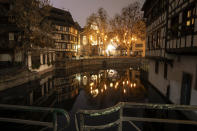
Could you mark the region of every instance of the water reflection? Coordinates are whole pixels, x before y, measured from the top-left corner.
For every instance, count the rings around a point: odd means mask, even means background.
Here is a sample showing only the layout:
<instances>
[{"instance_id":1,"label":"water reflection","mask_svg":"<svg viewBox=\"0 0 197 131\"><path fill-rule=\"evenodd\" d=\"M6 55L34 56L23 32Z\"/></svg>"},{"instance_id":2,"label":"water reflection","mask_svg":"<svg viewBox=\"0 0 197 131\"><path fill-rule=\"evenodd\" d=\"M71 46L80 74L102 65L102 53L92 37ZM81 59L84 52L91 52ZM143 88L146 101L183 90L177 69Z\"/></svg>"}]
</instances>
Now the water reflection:
<instances>
[{"instance_id":1,"label":"water reflection","mask_svg":"<svg viewBox=\"0 0 197 131\"><path fill-rule=\"evenodd\" d=\"M115 69L104 70L100 70L96 72L87 72L75 75L76 81L78 81L78 85L80 85L80 88L85 91L87 95L87 99L94 105L96 104L100 106L100 108L103 108L108 107L117 103L121 101L132 101L137 102L135 101L143 102L145 99L147 92L143 85L141 82L139 77L140 73L138 70L134 70L131 68L127 69L124 70L122 69L113 70ZM112 101L108 103L105 102L108 101Z\"/></svg>"}]
</instances>

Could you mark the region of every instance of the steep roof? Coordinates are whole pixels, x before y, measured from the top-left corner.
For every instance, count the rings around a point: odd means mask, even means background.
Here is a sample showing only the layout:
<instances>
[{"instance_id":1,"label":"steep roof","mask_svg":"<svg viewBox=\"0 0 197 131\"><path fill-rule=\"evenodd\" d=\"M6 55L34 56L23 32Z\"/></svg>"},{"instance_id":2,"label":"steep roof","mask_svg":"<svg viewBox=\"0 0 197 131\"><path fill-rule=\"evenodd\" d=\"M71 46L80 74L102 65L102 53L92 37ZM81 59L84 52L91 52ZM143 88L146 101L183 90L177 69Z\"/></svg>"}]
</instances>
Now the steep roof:
<instances>
[{"instance_id":1,"label":"steep roof","mask_svg":"<svg viewBox=\"0 0 197 131\"><path fill-rule=\"evenodd\" d=\"M52 6L50 13L49 20L51 20L53 24L55 24L65 26L74 26L75 24L74 20L73 19L71 14L70 13L70 12L60 9L53 7Z\"/></svg>"}]
</instances>

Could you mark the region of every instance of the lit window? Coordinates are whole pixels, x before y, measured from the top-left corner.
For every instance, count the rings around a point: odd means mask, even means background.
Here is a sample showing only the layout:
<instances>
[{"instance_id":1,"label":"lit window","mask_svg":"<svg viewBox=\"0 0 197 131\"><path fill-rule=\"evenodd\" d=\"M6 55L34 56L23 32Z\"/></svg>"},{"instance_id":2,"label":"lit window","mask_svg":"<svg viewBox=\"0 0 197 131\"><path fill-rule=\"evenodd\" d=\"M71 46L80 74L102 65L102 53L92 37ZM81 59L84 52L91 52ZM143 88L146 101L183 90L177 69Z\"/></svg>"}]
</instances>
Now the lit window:
<instances>
[{"instance_id":1,"label":"lit window","mask_svg":"<svg viewBox=\"0 0 197 131\"><path fill-rule=\"evenodd\" d=\"M192 18L192 25L194 25L194 18Z\"/></svg>"},{"instance_id":2,"label":"lit window","mask_svg":"<svg viewBox=\"0 0 197 131\"><path fill-rule=\"evenodd\" d=\"M9 33L9 40L14 40L14 33Z\"/></svg>"},{"instance_id":3,"label":"lit window","mask_svg":"<svg viewBox=\"0 0 197 131\"><path fill-rule=\"evenodd\" d=\"M191 10L189 10L187 14L188 19L190 16L191 18Z\"/></svg>"},{"instance_id":4,"label":"lit window","mask_svg":"<svg viewBox=\"0 0 197 131\"><path fill-rule=\"evenodd\" d=\"M190 21L187 21L187 26L190 26Z\"/></svg>"}]
</instances>

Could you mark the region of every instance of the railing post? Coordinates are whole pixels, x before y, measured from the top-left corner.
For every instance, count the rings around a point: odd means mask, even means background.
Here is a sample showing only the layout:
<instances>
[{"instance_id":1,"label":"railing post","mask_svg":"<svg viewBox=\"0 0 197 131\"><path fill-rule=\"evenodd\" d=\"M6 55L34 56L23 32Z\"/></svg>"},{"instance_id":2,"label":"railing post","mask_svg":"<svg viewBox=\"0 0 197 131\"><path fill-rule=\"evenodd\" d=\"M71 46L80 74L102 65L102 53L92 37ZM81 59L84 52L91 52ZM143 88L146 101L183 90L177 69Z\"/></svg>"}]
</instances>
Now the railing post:
<instances>
[{"instance_id":1,"label":"railing post","mask_svg":"<svg viewBox=\"0 0 197 131\"><path fill-rule=\"evenodd\" d=\"M123 119L122 121L123 117L123 107L120 107L119 114L120 121L119 126L119 127L118 131L122 131L122 123Z\"/></svg>"},{"instance_id":2,"label":"railing post","mask_svg":"<svg viewBox=\"0 0 197 131\"><path fill-rule=\"evenodd\" d=\"M57 131L57 112L53 112L53 131Z\"/></svg>"},{"instance_id":3,"label":"railing post","mask_svg":"<svg viewBox=\"0 0 197 131\"><path fill-rule=\"evenodd\" d=\"M80 113L80 131L84 131L84 118L83 114Z\"/></svg>"}]
</instances>

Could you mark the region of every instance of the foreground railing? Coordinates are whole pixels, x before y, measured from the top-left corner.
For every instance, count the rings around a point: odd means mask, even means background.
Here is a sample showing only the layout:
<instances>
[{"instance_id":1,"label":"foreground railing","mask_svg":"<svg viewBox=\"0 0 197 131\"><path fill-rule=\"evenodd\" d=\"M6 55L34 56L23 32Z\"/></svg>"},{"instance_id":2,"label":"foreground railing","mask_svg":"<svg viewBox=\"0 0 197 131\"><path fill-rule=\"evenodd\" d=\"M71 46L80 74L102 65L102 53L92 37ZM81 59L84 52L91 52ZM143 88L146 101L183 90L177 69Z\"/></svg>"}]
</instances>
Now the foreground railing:
<instances>
[{"instance_id":1,"label":"foreground railing","mask_svg":"<svg viewBox=\"0 0 197 131\"><path fill-rule=\"evenodd\" d=\"M133 122L142 122L165 123L176 124L193 125L197 125L197 121L195 120L183 120L171 119L151 118L136 116L138 117L126 116L123 113L123 109L127 109L131 110L136 109L145 109L143 110L149 109L167 111L197 111L197 106L176 105L168 104L151 104L137 103L133 103L121 102L113 107L101 110L81 110L76 113L75 118L75 122L77 131L88 131L98 129L105 129L110 128L116 126L118 126L118 131L122 131L123 126L122 125L123 122L128 122L132 127L138 131L141 131L140 127L139 127ZM118 117L115 121L100 125L93 125L86 124L86 117L84 116L88 116L90 118L96 119L96 117L100 117L111 114L116 113L114 112L118 112L119 118Z\"/></svg>"},{"instance_id":2,"label":"foreground railing","mask_svg":"<svg viewBox=\"0 0 197 131\"><path fill-rule=\"evenodd\" d=\"M27 120L16 118L18 119L12 118L10 118L0 117L0 122L13 123L18 124L31 125L35 126L39 126L46 127L41 130L48 130L46 129L51 128L54 130L52 131L56 131L58 130L57 115L63 115L66 119L66 123L64 123L64 125L63 129L69 126L70 122L70 118L68 114L65 110L61 109L54 108L36 107L30 106L26 106L10 105L0 104L0 110L13 111L20 111L29 112L44 113L42 114L48 113L52 115L53 115L53 121L51 122L47 122L31 120Z\"/></svg>"}]
</instances>

